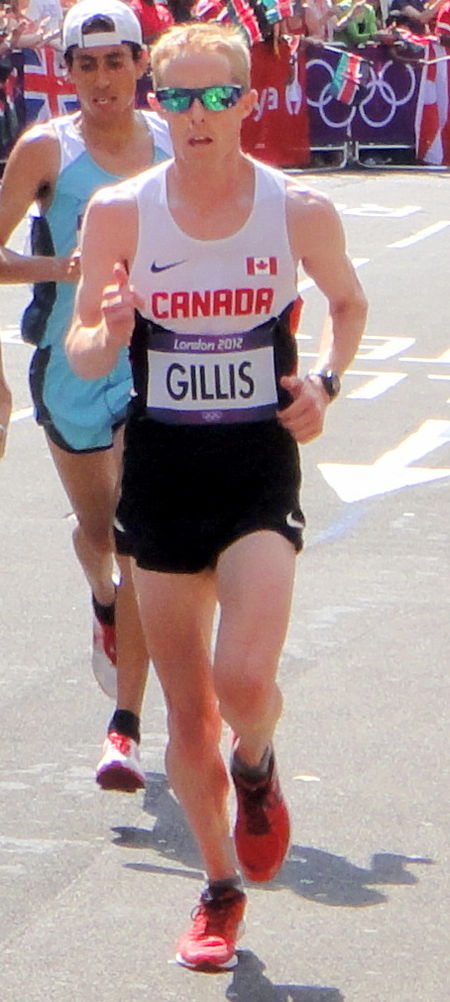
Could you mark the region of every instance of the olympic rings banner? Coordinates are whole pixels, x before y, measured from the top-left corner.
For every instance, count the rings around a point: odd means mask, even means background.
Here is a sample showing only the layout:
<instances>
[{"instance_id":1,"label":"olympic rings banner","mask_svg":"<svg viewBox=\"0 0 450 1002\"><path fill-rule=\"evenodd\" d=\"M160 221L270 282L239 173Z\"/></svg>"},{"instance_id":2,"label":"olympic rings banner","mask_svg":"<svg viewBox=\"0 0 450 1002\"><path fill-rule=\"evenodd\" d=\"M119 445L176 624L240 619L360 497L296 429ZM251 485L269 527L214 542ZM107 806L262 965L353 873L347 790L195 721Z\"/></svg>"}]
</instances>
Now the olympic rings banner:
<instances>
[{"instance_id":1,"label":"olympic rings banner","mask_svg":"<svg viewBox=\"0 0 450 1002\"><path fill-rule=\"evenodd\" d=\"M364 89L350 105L335 98L332 81L341 53L310 45L305 48L293 39L291 46L282 40L276 52L272 44L260 43L252 47L252 84L258 92L258 102L252 115L243 123L243 146L246 151L277 167L296 168L310 165L311 150L332 147L344 148L348 142L387 148L395 146L418 148L422 159L429 162L450 164L450 63L439 63L439 73L446 79L433 82L422 74L422 67L391 59L385 47L371 47L357 52L368 60L368 78ZM3 99L13 101L20 132L27 124L23 88L23 53L15 57L15 76L10 78L13 91ZM0 94L0 160L5 161L13 142L1 132L3 108ZM151 83L146 76L138 85L137 106L147 107L146 95ZM443 135L447 128L448 138L437 135L439 149L436 154L432 140L437 128L436 119ZM443 93L447 100L436 107Z\"/></svg>"},{"instance_id":2,"label":"olympic rings banner","mask_svg":"<svg viewBox=\"0 0 450 1002\"><path fill-rule=\"evenodd\" d=\"M421 67L391 59L384 47L371 47L357 52L369 61L367 84L359 100L349 105L335 99L331 83L341 54L318 46L309 46L293 54L286 43L281 43L278 54L263 43L252 48L252 85L258 90L259 100L252 117L244 122L243 141L245 150L278 167L300 167L309 164L311 148L333 146L342 147L350 140L364 145L416 147L415 117L421 72Z\"/></svg>"},{"instance_id":3,"label":"olympic rings banner","mask_svg":"<svg viewBox=\"0 0 450 1002\"><path fill-rule=\"evenodd\" d=\"M360 101L351 105L344 104L333 97L331 82L341 54L322 49L309 47L306 56L306 99L308 107L311 146L321 146L350 139L363 144L375 144L383 148L397 145L415 148L415 116L421 68L417 69L409 63L392 60L386 53L386 49L372 47L366 50L358 50L358 55L368 59L368 81Z\"/></svg>"}]
</instances>

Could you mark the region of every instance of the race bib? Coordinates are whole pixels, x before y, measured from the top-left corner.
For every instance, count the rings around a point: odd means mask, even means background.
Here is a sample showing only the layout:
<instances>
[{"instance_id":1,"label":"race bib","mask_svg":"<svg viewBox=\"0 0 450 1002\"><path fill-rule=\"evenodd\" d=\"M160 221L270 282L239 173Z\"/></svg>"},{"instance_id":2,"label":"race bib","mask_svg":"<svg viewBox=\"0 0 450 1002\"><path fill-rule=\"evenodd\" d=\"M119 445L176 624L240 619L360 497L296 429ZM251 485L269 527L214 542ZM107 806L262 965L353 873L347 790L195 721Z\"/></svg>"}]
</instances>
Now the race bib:
<instances>
[{"instance_id":1,"label":"race bib","mask_svg":"<svg viewBox=\"0 0 450 1002\"><path fill-rule=\"evenodd\" d=\"M268 324L243 334L223 335L188 335L171 332L153 331L149 334L147 408L149 416L164 423L192 424L225 422L236 423L266 420L275 416L277 405L277 394L274 361L273 338Z\"/></svg>"}]
</instances>

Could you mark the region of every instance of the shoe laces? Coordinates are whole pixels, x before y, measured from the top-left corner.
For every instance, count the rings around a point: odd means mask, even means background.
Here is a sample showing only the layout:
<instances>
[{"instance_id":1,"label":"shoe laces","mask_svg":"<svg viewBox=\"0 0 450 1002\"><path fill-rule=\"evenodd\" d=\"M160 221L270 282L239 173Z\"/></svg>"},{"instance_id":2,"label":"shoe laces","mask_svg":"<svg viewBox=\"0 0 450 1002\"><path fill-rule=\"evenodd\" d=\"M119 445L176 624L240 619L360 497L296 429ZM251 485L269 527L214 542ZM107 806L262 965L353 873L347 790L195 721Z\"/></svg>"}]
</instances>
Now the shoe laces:
<instances>
[{"instance_id":1,"label":"shoe laces","mask_svg":"<svg viewBox=\"0 0 450 1002\"><path fill-rule=\"evenodd\" d=\"M108 734L109 741L111 742L118 751L124 755L128 755L130 750L130 745L131 739L124 735L113 731Z\"/></svg>"},{"instance_id":2,"label":"shoe laces","mask_svg":"<svg viewBox=\"0 0 450 1002\"><path fill-rule=\"evenodd\" d=\"M272 786L270 779L266 782L256 787L249 787L243 784L239 784L239 797L242 802L243 809L245 814L246 828L248 833L254 835L262 835L267 834L270 830L270 824L268 816L268 810L276 808L279 798Z\"/></svg>"},{"instance_id":3,"label":"shoe laces","mask_svg":"<svg viewBox=\"0 0 450 1002\"><path fill-rule=\"evenodd\" d=\"M217 936L228 941L236 932L236 925L237 919L236 910L241 900L241 895L234 895L231 897L223 895L208 901L201 896L199 905L195 907L191 913L193 924L192 934L195 939L213 936Z\"/></svg>"}]
</instances>

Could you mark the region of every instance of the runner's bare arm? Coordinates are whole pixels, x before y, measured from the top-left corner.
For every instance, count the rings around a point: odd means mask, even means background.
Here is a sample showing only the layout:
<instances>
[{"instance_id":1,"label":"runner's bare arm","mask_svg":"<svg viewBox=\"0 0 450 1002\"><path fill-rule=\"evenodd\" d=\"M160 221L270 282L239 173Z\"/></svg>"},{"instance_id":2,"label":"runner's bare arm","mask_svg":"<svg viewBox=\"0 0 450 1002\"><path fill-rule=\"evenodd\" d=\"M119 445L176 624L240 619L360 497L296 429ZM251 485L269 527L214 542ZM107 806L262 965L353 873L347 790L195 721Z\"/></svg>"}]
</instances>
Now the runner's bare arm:
<instances>
[{"instance_id":1,"label":"runner's bare arm","mask_svg":"<svg viewBox=\"0 0 450 1002\"><path fill-rule=\"evenodd\" d=\"M129 344L135 321L135 309L143 306L128 280L128 263L134 258L137 235L137 212L135 202L120 194L120 187L100 190L89 203L83 223L81 239L81 277L77 293L72 323L66 338L66 351L72 367L79 376L88 379L102 377L114 367L121 349Z\"/></svg>"},{"instance_id":2,"label":"runner's bare arm","mask_svg":"<svg viewBox=\"0 0 450 1002\"><path fill-rule=\"evenodd\" d=\"M325 325L320 344L317 367L331 368L342 375L354 357L363 332L367 316L367 300L354 268L347 255L344 231L337 211L329 200L314 193L308 199L305 212L298 212L294 219L294 226L297 219L297 248L295 244L295 230L293 237L294 248L305 271L313 280L328 302L329 319Z\"/></svg>"},{"instance_id":3,"label":"runner's bare arm","mask_svg":"<svg viewBox=\"0 0 450 1002\"><path fill-rule=\"evenodd\" d=\"M0 283L28 283L46 281L76 281L78 277L78 267L76 254L63 257L33 256L14 252L6 246L14 230L26 215L31 205L40 198L50 197L56 180L59 164L59 150L56 138L50 131L50 126L40 125L30 129L19 138L10 155L6 165L0 189Z\"/></svg>"},{"instance_id":4,"label":"runner's bare arm","mask_svg":"<svg viewBox=\"0 0 450 1002\"><path fill-rule=\"evenodd\" d=\"M332 370L341 376L353 359L363 333L367 316L367 301L353 266L346 253L345 236L337 211L327 199L319 194L297 190L290 191L288 203L288 227L294 256L328 301L328 314L322 334L315 370ZM298 441L303 443L311 440L321 433L329 398L319 378L284 377L282 381L293 397L293 404L280 414L280 419Z\"/></svg>"}]
</instances>

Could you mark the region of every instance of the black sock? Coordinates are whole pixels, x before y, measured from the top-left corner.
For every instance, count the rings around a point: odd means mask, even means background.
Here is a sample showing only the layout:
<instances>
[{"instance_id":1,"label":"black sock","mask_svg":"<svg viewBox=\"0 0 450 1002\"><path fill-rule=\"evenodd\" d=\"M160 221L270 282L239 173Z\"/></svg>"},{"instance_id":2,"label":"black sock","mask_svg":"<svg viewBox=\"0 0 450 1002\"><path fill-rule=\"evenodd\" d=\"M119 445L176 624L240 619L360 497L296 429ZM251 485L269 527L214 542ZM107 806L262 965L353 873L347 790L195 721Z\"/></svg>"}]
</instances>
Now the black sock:
<instances>
[{"instance_id":1,"label":"black sock","mask_svg":"<svg viewBox=\"0 0 450 1002\"><path fill-rule=\"evenodd\" d=\"M272 746L268 745L260 761L257 766L249 766L246 762L239 758L239 752L233 754L232 770L239 775L251 782L256 783L267 777L270 769L272 753Z\"/></svg>"},{"instance_id":2,"label":"black sock","mask_svg":"<svg viewBox=\"0 0 450 1002\"><path fill-rule=\"evenodd\" d=\"M203 893L202 897L209 901L216 900L224 896L229 897L233 896L236 892L240 893L244 892L241 876L237 873L234 877L226 878L214 881L208 881Z\"/></svg>"},{"instance_id":3,"label":"black sock","mask_svg":"<svg viewBox=\"0 0 450 1002\"><path fill-rule=\"evenodd\" d=\"M140 718L132 712L127 710L116 709L112 717L108 727L108 733L115 731L125 736L130 738L138 743L140 742Z\"/></svg>"},{"instance_id":4,"label":"black sock","mask_svg":"<svg viewBox=\"0 0 450 1002\"><path fill-rule=\"evenodd\" d=\"M103 605L98 602L94 594L92 592L92 603L95 614L100 623L106 626L113 626L115 622L115 602L108 605Z\"/></svg>"}]
</instances>

